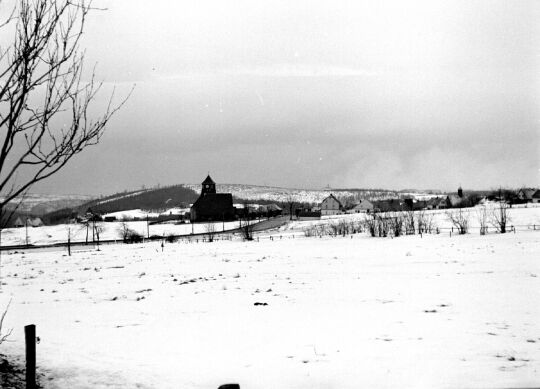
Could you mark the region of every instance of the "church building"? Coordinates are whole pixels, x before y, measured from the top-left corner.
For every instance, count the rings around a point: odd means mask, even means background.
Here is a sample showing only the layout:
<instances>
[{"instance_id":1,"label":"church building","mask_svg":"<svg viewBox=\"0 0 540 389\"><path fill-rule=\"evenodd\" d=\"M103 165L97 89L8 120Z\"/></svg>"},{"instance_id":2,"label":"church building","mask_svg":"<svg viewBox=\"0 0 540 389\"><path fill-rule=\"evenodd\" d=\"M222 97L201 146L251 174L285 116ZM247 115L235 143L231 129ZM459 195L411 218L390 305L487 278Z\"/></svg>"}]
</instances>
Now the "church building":
<instances>
[{"instance_id":1,"label":"church building","mask_svg":"<svg viewBox=\"0 0 540 389\"><path fill-rule=\"evenodd\" d=\"M202 183L201 195L199 197L192 206L190 212L190 218L191 222L224 221L235 220L235 210L233 206L233 201L232 194L228 193L216 193L216 185L209 175Z\"/></svg>"}]
</instances>

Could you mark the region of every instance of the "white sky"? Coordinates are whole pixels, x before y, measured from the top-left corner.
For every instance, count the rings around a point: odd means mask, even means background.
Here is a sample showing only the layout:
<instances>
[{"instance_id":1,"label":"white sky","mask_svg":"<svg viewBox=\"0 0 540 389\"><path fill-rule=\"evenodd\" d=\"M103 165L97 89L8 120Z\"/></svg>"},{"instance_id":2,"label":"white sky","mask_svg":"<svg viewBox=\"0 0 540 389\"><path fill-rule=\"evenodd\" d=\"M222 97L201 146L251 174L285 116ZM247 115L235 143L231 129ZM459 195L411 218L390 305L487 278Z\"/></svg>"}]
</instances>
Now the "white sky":
<instances>
[{"instance_id":1,"label":"white sky","mask_svg":"<svg viewBox=\"0 0 540 389\"><path fill-rule=\"evenodd\" d=\"M329 184L335 187L433 188L488 188L503 186L539 185L540 153L540 27L540 3L532 1L430 1L420 2L348 1L188 1L96 0L93 4L109 10L92 14L84 39L89 67L97 62L97 76L124 93L135 83L135 92L125 107L113 120L101 144L79 156L66 170L40 187L42 191L105 194L146 185L203 181L208 170L218 183L244 183L316 188Z\"/></svg>"}]
</instances>

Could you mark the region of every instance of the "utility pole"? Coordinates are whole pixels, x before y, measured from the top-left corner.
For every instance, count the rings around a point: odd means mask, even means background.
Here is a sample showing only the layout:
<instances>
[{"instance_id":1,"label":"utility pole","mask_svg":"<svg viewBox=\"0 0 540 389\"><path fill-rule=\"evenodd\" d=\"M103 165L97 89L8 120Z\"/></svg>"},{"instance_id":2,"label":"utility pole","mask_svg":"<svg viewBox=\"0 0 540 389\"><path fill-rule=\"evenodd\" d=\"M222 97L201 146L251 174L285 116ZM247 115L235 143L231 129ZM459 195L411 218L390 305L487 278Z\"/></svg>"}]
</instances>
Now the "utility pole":
<instances>
[{"instance_id":1,"label":"utility pole","mask_svg":"<svg viewBox=\"0 0 540 389\"><path fill-rule=\"evenodd\" d=\"M149 217L147 213L146 217L147 227L147 238L148 240L150 236L149 233Z\"/></svg>"}]
</instances>

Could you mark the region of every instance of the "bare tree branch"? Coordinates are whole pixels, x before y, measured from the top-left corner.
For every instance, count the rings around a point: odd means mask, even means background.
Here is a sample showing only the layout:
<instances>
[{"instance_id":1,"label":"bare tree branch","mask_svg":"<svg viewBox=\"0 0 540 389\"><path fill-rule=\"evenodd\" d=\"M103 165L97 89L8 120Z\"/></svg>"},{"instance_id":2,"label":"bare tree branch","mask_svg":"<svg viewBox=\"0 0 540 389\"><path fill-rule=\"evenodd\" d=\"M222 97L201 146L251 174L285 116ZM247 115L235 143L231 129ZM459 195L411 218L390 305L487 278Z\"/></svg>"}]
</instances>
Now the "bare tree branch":
<instances>
[{"instance_id":1,"label":"bare tree branch","mask_svg":"<svg viewBox=\"0 0 540 389\"><path fill-rule=\"evenodd\" d=\"M13 14L0 24L0 28L12 28L14 33L14 41L9 47L0 49L0 209L24 193L33 185L53 175L66 165L72 158L87 147L98 143L110 119L125 103L133 90L123 99L115 104L113 90L104 113L91 119L90 111L103 85L95 81L95 68L87 82L83 78L84 53L79 46L89 11L94 10L89 2L74 0L49 1L45 0L19 0Z\"/></svg>"}]
</instances>

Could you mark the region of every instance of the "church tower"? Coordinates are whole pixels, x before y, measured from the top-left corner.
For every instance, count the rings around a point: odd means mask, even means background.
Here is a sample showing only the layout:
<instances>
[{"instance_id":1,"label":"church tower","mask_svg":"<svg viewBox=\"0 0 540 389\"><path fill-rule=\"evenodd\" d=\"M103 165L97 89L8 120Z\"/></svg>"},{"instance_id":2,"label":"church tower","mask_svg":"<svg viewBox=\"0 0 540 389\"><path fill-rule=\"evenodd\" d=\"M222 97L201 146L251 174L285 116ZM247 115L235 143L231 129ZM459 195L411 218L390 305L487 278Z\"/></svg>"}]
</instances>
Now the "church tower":
<instances>
[{"instance_id":1,"label":"church tower","mask_svg":"<svg viewBox=\"0 0 540 389\"><path fill-rule=\"evenodd\" d=\"M208 175L206 179L202 182L202 186L201 195L211 194L215 194L216 192L216 185L209 175Z\"/></svg>"},{"instance_id":2,"label":"church tower","mask_svg":"<svg viewBox=\"0 0 540 389\"><path fill-rule=\"evenodd\" d=\"M459 186L457 193L457 194L461 199L463 196L463 191L461 186Z\"/></svg>"}]
</instances>

